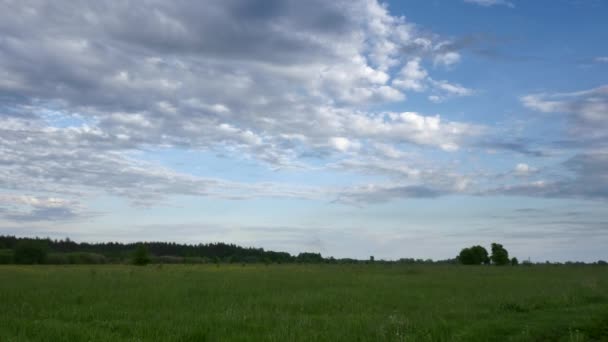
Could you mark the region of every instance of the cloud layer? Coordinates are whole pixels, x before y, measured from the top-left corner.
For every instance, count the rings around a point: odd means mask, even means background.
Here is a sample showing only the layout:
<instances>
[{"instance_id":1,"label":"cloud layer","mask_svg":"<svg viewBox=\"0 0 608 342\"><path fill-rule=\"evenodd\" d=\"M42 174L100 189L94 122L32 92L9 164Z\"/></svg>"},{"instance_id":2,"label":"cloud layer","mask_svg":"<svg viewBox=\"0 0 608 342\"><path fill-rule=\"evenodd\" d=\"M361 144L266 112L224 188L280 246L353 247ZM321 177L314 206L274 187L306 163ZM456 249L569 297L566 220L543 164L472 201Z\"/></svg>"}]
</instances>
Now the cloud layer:
<instances>
[{"instance_id":1,"label":"cloud layer","mask_svg":"<svg viewBox=\"0 0 608 342\"><path fill-rule=\"evenodd\" d=\"M3 1L0 17L0 188L8 193L0 202L0 215L10 221L70 220L89 215L86 204L90 199L107 195L128 199L134 206L161 203L173 196L200 196L226 199L295 198L362 205L406 198L432 198L452 194L483 195L491 194L606 199L605 146L607 139L608 88L604 86L575 92L530 94L520 98L523 106L538 115L564 115L569 141L555 141L539 150L523 141L504 140L489 124L451 118L441 113L410 109L409 98L421 99L439 107L456 98L473 99L483 91L449 77L465 59L464 40L443 37L389 12L388 7L372 0L348 1L259 1L223 1L207 3L148 1L141 2L81 1L69 5L39 1ZM269 172L329 172L336 178L356 174L352 181L324 187L314 182L229 181L218 175L197 175L145 160L149 151L189 151L223 156L230 160L252 160ZM534 158L546 157L545 149L572 144L572 156L543 169L519 160L503 170L469 168L460 160L474 154L486 154L489 148ZM506 0L464 0L481 6L514 5Z\"/></svg>"}]
</instances>

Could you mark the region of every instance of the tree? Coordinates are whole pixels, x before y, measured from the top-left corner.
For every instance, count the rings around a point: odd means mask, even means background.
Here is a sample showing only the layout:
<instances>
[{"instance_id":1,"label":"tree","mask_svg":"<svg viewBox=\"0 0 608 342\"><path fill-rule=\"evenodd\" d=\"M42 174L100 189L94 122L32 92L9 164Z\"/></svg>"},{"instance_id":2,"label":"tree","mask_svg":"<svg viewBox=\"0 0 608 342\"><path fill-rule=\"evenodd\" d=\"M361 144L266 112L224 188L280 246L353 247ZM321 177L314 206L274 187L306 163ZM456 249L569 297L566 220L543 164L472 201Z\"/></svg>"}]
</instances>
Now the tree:
<instances>
[{"instance_id":1,"label":"tree","mask_svg":"<svg viewBox=\"0 0 608 342\"><path fill-rule=\"evenodd\" d=\"M47 253L47 247L44 241L38 240L32 240L26 239L18 242L16 246L15 245L14 260L15 262L21 264L42 264L46 261Z\"/></svg>"},{"instance_id":2,"label":"tree","mask_svg":"<svg viewBox=\"0 0 608 342\"><path fill-rule=\"evenodd\" d=\"M518 259L515 257L514 256L511 260L511 265L513 266L517 266L519 263Z\"/></svg>"},{"instance_id":3,"label":"tree","mask_svg":"<svg viewBox=\"0 0 608 342\"><path fill-rule=\"evenodd\" d=\"M505 265L509 264L510 260L509 258L508 251L500 244L496 243L492 243L491 248L492 254L490 258L493 264L498 265Z\"/></svg>"},{"instance_id":4,"label":"tree","mask_svg":"<svg viewBox=\"0 0 608 342\"><path fill-rule=\"evenodd\" d=\"M483 247L478 245L477 246L473 246L469 248L465 248L462 250L457 258L460 263L467 265L476 265L485 264L489 263L490 259L489 259L487 250Z\"/></svg>"},{"instance_id":5,"label":"tree","mask_svg":"<svg viewBox=\"0 0 608 342\"><path fill-rule=\"evenodd\" d=\"M133 264L141 266L145 266L146 265L150 262L150 258L146 246L143 244L139 244L134 254L133 259Z\"/></svg>"},{"instance_id":6,"label":"tree","mask_svg":"<svg viewBox=\"0 0 608 342\"><path fill-rule=\"evenodd\" d=\"M323 262L323 258L321 254L320 253L302 252L304 253L299 253L296 259L298 263L321 263Z\"/></svg>"}]
</instances>

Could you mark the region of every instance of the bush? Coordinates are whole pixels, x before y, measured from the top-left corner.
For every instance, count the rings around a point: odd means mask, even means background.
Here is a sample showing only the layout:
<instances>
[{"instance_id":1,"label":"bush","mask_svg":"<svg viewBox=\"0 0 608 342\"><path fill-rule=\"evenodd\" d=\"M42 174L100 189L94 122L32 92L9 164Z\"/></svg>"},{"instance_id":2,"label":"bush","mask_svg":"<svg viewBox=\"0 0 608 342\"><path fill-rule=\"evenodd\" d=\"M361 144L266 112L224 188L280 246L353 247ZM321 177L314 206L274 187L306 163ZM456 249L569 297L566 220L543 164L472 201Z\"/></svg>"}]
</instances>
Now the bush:
<instances>
[{"instance_id":1,"label":"bush","mask_svg":"<svg viewBox=\"0 0 608 342\"><path fill-rule=\"evenodd\" d=\"M202 257L184 257L183 259L183 263L188 264L199 264L206 263L208 260Z\"/></svg>"},{"instance_id":2,"label":"bush","mask_svg":"<svg viewBox=\"0 0 608 342\"><path fill-rule=\"evenodd\" d=\"M14 261L19 264L41 264L45 263L47 255L47 248L46 243L40 240L22 240L16 245L14 255Z\"/></svg>"},{"instance_id":3,"label":"bush","mask_svg":"<svg viewBox=\"0 0 608 342\"><path fill-rule=\"evenodd\" d=\"M467 265L473 265L488 264L490 260L488 256L488 252L484 247L480 246L471 246L473 247L463 249L457 258L460 263Z\"/></svg>"},{"instance_id":4,"label":"bush","mask_svg":"<svg viewBox=\"0 0 608 342\"><path fill-rule=\"evenodd\" d=\"M78 252L76 253L68 253L68 257L71 264L103 264L107 262L106 257L103 255L94 253Z\"/></svg>"},{"instance_id":5,"label":"bush","mask_svg":"<svg viewBox=\"0 0 608 342\"><path fill-rule=\"evenodd\" d=\"M49 264L56 265L69 264L69 260L67 254L65 253L50 253L47 257L46 263Z\"/></svg>"},{"instance_id":6,"label":"bush","mask_svg":"<svg viewBox=\"0 0 608 342\"><path fill-rule=\"evenodd\" d=\"M46 263L49 264L103 264L108 262L107 258L103 255L95 253L79 252L75 252L73 253L51 253L48 255Z\"/></svg>"},{"instance_id":7,"label":"bush","mask_svg":"<svg viewBox=\"0 0 608 342\"><path fill-rule=\"evenodd\" d=\"M132 262L136 265L143 266L147 265L150 261L150 259L147 248L144 244L139 244L134 254Z\"/></svg>"},{"instance_id":8,"label":"bush","mask_svg":"<svg viewBox=\"0 0 608 342\"><path fill-rule=\"evenodd\" d=\"M492 262L496 265L505 265L509 264L510 260L509 258L508 251L500 244L496 243L492 243L491 248L492 254L490 258Z\"/></svg>"},{"instance_id":9,"label":"bush","mask_svg":"<svg viewBox=\"0 0 608 342\"><path fill-rule=\"evenodd\" d=\"M9 264L13 263L13 251L9 249L1 249L0 252L0 264Z\"/></svg>"},{"instance_id":10,"label":"bush","mask_svg":"<svg viewBox=\"0 0 608 342\"><path fill-rule=\"evenodd\" d=\"M303 253L299 253L297 257L296 256L296 261L299 263L321 263L324 261L322 255L319 253L315 253L305 252Z\"/></svg>"},{"instance_id":11,"label":"bush","mask_svg":"<svg viewBox=\"0 0 608 342\"><path fill-rule=\"evenodd\" d=\"M162 264L179 264L184 263L184 259L183 257L173 256L160 256L156 257L152 257L152 261L153 263Z\"/></svg>"}]
</instances>

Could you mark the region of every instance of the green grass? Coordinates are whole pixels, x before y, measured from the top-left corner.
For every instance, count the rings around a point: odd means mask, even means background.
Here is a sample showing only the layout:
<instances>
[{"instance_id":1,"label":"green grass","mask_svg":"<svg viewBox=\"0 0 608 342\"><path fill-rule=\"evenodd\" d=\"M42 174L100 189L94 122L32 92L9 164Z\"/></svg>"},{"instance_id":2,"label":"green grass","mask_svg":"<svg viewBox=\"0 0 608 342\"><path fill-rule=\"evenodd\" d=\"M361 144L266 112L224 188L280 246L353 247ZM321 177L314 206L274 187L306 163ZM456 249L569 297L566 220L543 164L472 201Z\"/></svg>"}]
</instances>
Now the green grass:
<instances>
[{"instance_id":1,"label":"green grass","mask_svg":"<svg viewBox=\"0 0 608 342\"><path fill-rule=\"evenodd\" d=\"M172 265L140 267L121 265L67 266L2 266L0 270L0 341L315 341L608 341L608 267L578 266L491 267L372 265L220 265Z\"/></svg>"}]
</instances>

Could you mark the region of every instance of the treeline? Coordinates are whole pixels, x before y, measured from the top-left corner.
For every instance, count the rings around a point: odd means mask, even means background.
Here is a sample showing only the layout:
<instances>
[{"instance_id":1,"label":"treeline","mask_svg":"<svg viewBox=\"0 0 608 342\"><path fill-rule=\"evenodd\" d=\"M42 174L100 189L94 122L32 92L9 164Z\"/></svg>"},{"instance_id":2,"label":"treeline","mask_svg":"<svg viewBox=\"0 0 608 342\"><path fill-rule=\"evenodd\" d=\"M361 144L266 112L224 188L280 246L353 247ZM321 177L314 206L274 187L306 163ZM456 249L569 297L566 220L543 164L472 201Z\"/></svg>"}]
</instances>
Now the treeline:
<instances>
[{"instance_id":1,"label":"treeline","mask_svg":"<svg viewBox=\"0 0 608 342\"><path fill-rule=\"evenodd\" d=\"M374 260L373 256L365 260L346 258L323 257L320 253L304 252L294 256L289 253L265 250L261 248L243 247L234 244L218 243L196 244L182 244L171 242L144 242L134 243L104 242L98 243L76 242L68 238L59 240L47 238L24 238L13 236L0 236L0 264L92 264L115 263L137 263L148 262L161 264L178 263L284 263L330 264L389 263L412 264L437 264L456 263L456 259L440 260L404 258L396 261Z\"/></svg>"},{"instance_id":2,"label":"treeline","mask_svg":"<svg viewBox=\"0 0 608 342\"><path fill-rule=\"evenodd\" d=\"M40 263L58 264L99 263L118 263L130 261L139 246L144 246L146 251L150 253L150 261L157 263L193 263L232 262L251 263L260 262L285 263L303 261L309 262L321 258L320 254L310 253L302 253L297 256L293 256L286 252L267 251L261 248L245 248L234 244L218 243L199 244L193 245L168 242L154 242L132 243L108 242L97 243L75 242L68 238L59 240L47 238L23 238L12 236L0 236L0 263Z\"/></svg>"},{"instance_id":3,"label":"treeline","mask_svg":"<svg viewBox=\"0 0 608 342\"><path fill-rule=\"evenodd\" d=\"M319 253L306 252L295 255L285 252L269 251L261 248L243 247L234 244L218 243L196 244L180 244L172 242L145 242L131 243L109 242L96 243L76 242L68 238L59 240L47 238L25 238L0 235L0 264L93 264L116 263L154 263L158 264L181 263L195 264L200 263L267 263L348 264L374 263L379 264L460 264L470 265L491 264L503 265L505 264L518 265L517 258L509 258L508 253L501 244L492 243L492 256L481 245L463 249L456 258L442 260L403 258L395 261L375 260L373 256L366 260L347 258L324 257ZM584 265L584 262L551 263L548 261L534 264L571 265ZM601 260L591 264L606 265L605 261ZM527 260L520 263L524 265L533 265Z\"/></svg>"},{"instance_id":4,"label":"treeline","mask_svg":"<svg viewBox=\"0 0 608 342\"><path fill-rule=\"evenodd\" d=\"M492 265L503 266L508 265L515 266L520 265L519 260L515 257L510 258L509 253L503 245L495 242L491 244L491 254L482 246L477 245L462 249L455 261L460 264L467 265ZM525 266L538 265L608 265L607 261L601 260L592 263L588 263L577 261L567 261L563 263L559 262L551 262L549 261L532 263L529 259L522 262L520 264Z\"/></svg>"}]
</instances>

